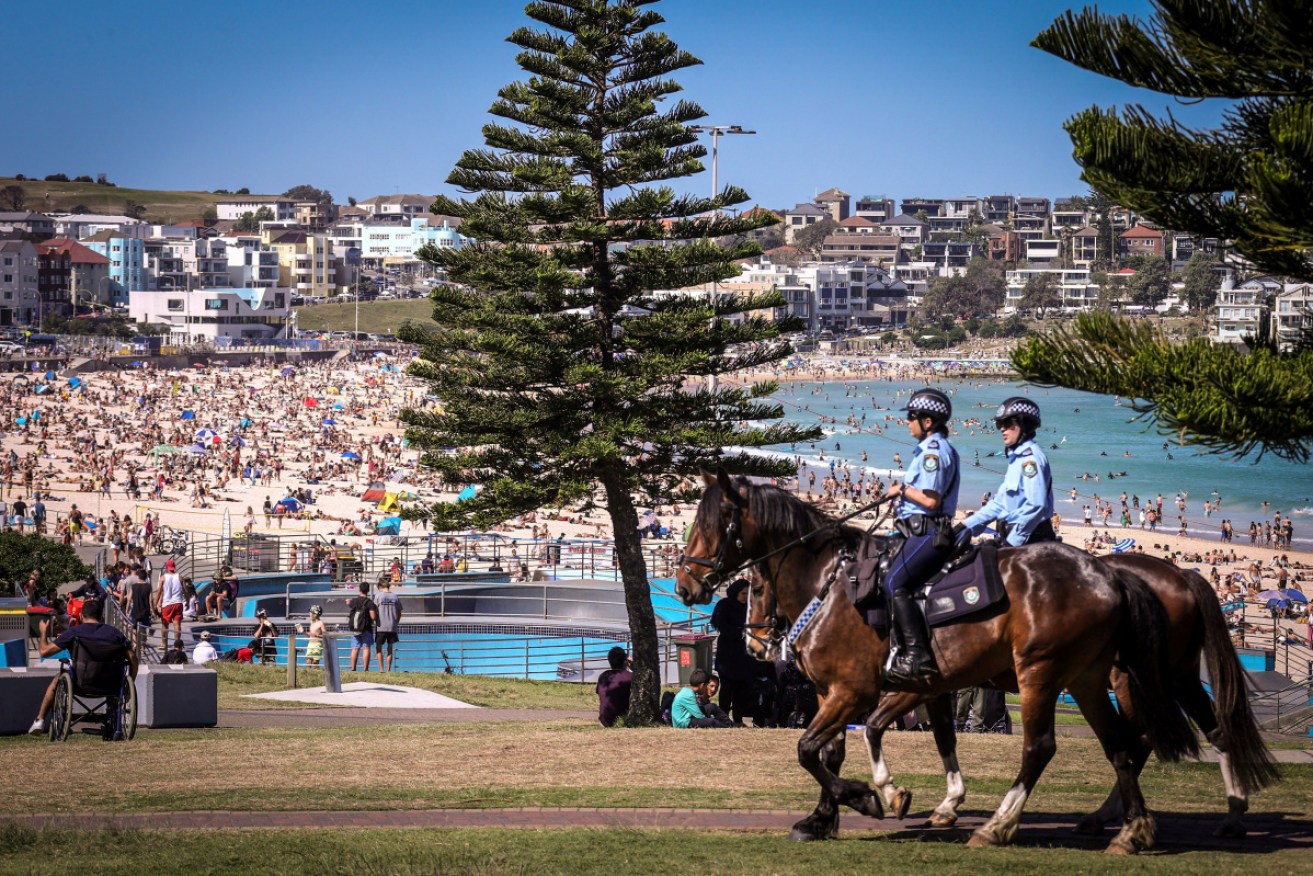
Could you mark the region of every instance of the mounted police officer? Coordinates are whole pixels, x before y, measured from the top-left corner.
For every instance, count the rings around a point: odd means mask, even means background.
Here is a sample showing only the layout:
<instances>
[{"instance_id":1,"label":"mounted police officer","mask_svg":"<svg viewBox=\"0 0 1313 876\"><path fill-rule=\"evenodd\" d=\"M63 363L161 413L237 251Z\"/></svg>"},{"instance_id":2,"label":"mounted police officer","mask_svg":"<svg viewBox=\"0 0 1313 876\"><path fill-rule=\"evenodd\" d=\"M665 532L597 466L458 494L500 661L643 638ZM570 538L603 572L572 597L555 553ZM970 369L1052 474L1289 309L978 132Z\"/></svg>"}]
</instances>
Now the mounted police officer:
<instances>
[{"instance_id":1,"label":"mounted police officer","mask_svg":"<svg viewBox=\"0 0 1313 876\"><path fill-rule=\"evenodd\" d=\"M1014 396L1005 400L996 411L995 422L1001 433L1007 451L1008 467L1001 487L987 504L964 521L963 530L973 536L983 531L990 522L1000 521L1000 540L1007 546L1019 546L1031 543L1057 540L1052 524L1053 508L1052 477L1047 458L1034 439L1041 422L1040 409L1036 403L1025 397Z\"/></svg>"},{"instance_id":2,"label":"mounted police officer","mask_svg":"<svg viewBox=\"0 0 1313 876\"><path fill-rule=\"evenodd\" d=\"M906 408L909 433L918 441L902 483L893 483L888 494L899 499L895 527L905 540L891 562L885 581L890 599L891 614L898 630L900 645L886 669L886 678L896 685L927 681L939 674L928 643L929 637L924 615L914 601L912 594L943 566L953 549L951 526L957 503L960 470L958 454L947 439L947 423L952 414L951 402L944 393L928 387L913 393Z\"/></svg>"}]
</instances>

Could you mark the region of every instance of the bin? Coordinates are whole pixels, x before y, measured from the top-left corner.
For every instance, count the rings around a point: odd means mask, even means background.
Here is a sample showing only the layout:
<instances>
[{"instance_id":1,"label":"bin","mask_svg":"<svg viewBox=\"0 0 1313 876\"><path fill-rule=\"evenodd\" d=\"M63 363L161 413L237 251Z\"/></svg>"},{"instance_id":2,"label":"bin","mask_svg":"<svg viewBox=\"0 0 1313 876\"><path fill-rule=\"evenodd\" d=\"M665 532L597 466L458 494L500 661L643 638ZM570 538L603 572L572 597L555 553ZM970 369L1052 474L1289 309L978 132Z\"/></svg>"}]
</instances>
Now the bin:
<instances>
[{"instance_id":1,"label":"bin","mask_svg":"<svg viewBox=\"0 0 1313 876\"><path fill-rule=\"evenodd\" d=\"M712 648L716 637L708 635L685 635L674 638L677 651L677 660L679 681L681 685L688 685L692 672L697 669L704 669L709 675L712 671Z\"/></svg>"}]
</instances>

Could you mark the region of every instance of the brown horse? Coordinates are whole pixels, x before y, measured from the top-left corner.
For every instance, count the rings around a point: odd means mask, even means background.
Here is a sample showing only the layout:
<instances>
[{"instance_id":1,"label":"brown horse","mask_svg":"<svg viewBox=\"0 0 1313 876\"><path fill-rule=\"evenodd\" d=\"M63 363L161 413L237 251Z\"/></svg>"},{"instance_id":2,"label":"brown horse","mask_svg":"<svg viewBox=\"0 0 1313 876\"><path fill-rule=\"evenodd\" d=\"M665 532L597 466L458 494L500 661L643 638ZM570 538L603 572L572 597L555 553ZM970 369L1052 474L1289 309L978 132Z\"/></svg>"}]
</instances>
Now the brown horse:
<instances>
[{"instance_id":1,"label":"brown horse","mask_svg":"<svg viewBox=\"0 0 1313 876\"><path fill-rule=\"evenodd\" d=\"M1166 609L1169 625L1169 687L1177 702L1217 750L1228 802L1228 813L1216 832L1220 836L1244 836L1242 818L1248 807L1248 796L1279 780L1279 774L1264 744L1248 701L1248 692L1243 671L1229 637L1218 600L1207 580L1195 572L1182 569L1165 560L1141 555L1113 554L1100 558L1108 567L1130 573L1147 583ZM1114 791L1099 810L1083 819L1079 829L1093 833L1121 815L1119 796ZM1114 667L1111 682L1123 713L1134 714L1135 705L1125 674ZM1201 661L1206 660L1212 698L1200 680ZM1133 756L1137 772L1148 758L1143 744Z\"/></svg>"},{"instance_id":2,"label":"brown horse","mask_svg":"<svg viewBox=\"0 0 1313 876\"><path fill-rule=\"evenodd\" d=\"M1009 599L979 615L933 631L932 642L941 675L932 683L880 701L866 726L875 782L889 799L891 789L879 742L893 702L931 700L950 691L988 682L1020 693L1024 744L1020 773L992 818L974 833L969 846L1003 845L1014 839L1023 807L1055 750L1054 716L1057 697L1064 688L1072 693L1115 769L1126 821L1107 851L1128 854L1153 845L1155 825L1144 806L1134 762L1140 733L1150 739L1160 757L1173 760L1198 749L1185 718L1164 690L1163 609L1143 582L1072 547L1051 543L999 551L999 568ZM875 817L883 814L880 799L867 784L837 776L843 758L842 735L849 720L879 701L889 640L866 624L841 587L832 586L864 535L855 527L839 525L789 493L722 473L710 477L676 575L676 590L687 604L710 602L717 585L738 570L754 567L749 603L749 630L768 628L767 635L748 642L754 652L774 646L783 634L775 619L782 618L801 667L817 686L821 708L798 742L799 762L822 786L817 809L794 826L792 837L803 840L828 838L838 831L838 803ZM1136 709L1134 726L1113 708L1105 692L1115 653L1120 651Z\"/></svg>"}]
</instances>

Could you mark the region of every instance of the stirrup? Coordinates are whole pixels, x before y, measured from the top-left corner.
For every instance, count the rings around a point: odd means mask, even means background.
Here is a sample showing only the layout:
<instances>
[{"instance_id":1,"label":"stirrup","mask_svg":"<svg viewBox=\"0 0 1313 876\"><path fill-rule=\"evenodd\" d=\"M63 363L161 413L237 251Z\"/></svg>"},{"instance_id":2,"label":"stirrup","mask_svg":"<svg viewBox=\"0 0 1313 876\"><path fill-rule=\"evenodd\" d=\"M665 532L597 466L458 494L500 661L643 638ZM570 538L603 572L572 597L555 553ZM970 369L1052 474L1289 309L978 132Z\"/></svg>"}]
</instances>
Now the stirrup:
<instances>
[{"instance_id":1,"label":"stirrup","mask_svg":"<svg viewBox=\"0 0 1313 876\"><path fill-rule=\"evenodd\" d=\"M885 673L885 682L898 686L927 684L939 677L940 673L934 661L928 655L920 661L901 655L891 662Z\"/></svg>"}]
</instances>

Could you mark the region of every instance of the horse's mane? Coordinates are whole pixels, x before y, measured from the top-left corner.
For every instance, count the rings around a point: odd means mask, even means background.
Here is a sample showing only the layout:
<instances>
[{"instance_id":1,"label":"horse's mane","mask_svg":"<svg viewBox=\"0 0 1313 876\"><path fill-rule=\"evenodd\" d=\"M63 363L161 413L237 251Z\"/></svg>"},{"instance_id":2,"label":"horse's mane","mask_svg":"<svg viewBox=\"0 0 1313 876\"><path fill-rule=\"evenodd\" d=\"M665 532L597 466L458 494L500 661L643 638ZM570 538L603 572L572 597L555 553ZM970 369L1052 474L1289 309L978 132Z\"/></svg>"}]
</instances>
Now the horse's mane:
<instances>
[{"instance_id":1,"label":"horse's mane","mask_svg":"<svg viewBox=\"0 0 1313 876\"><path fill-rule=\"evenodd\" d=\"M748 512L760 532L789 539L800 538L828 526L833 526L834 520L828 514L798 498L789 492L773 485L752 483L746 476L733 477L733 486L748 499ZM720 507L724 498L719 484L711 484L697 512L694 523L696 528L716 530L721 524ZM837 528L848 539L855 539L861 532L856 528L846 524Z\"/></svg>"}]
</instances>

